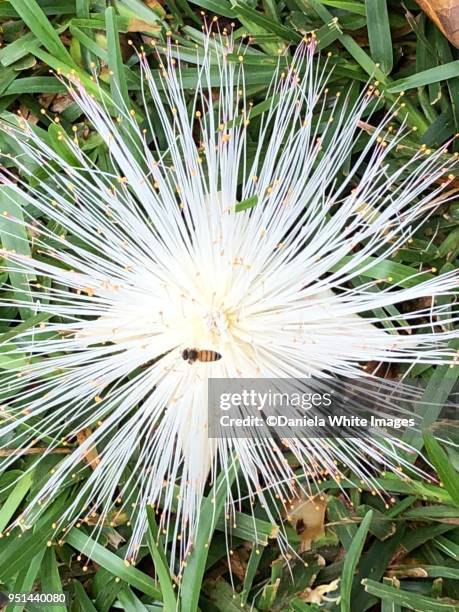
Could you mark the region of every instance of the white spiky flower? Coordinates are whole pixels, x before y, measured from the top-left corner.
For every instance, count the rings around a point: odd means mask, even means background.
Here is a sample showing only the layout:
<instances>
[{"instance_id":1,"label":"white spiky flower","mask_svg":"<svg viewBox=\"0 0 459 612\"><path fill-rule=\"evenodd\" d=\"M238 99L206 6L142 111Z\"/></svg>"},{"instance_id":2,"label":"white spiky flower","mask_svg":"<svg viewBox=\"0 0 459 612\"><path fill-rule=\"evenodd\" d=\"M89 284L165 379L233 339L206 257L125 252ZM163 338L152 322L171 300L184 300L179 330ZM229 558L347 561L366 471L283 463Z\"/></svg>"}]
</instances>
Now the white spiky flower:
<instances>
[{"instance_id":1,"label":"white spiky flower","mask_svg":"<svg viewBox=\"0 0 459 612\"><path fill-rule=\"evenodd\" d=\"M161 70L153 74L141 52L142 92L146 116L140 128L136 114L122 108L117 120L74 79L69 90L107 147L106 169L98 167L75 139L63 136L64 158L26 121L2 126L23 152L13 159L23 178L4 168L4 193L28 203L42 222L28 225L36 243L33 257L2 251L10 269L40 278L24 301L5 299L4 304L29 307L32 298L35 312L50 315L40 326L16 334L13 348L5 344L4 353L29 355L29 363L0 382L4 421L0 433L5 447L14 431L16 448L27 449L45 438L49 454L66 439L70 452L56 464L49 478L22 514L19 524L28 526L58 491L85 470L87 475L59 524L70 525L95 512L99 519L96 532L119 498L116 512L133 511L133 533L127 557L134 559L146 527L146 503L161 507L163 525L169 529L170 513L177 514L172 539L181 534L181 554L191 542L206 481L235 451L250 494L266 489L284 501L296 494L296 471L283 459L275 441L210 440L207 431L208 377L303 377L308 374L362 376L362 365L369 361L420 364L452 363L457 355L447 342L458 334L448 325L457 318L450 306L441 306L436 298L451 295L457 286L457 274L415 275L403 287L372 272L408 241L418 227L442 202L449 155L419 151L394 170L389 163L402 139L402 130L390 131L396 108L373 130L362 124L375 99L371 87L353 104L328 96L322 67L314 57L314 43L302 44L291 61L283 57L268 90L269 108L255 121L245 93L244 68L230 37L206 38L204 51L195 55L199 80L193 96L184 91L180 50L169 44ZM397 449L374 441L288 440L300 468L313 478L325 472L344 479L336 460L367 482L373 481L367 458L383 466L398 465ZM180 355L188 346L214 350L223 356L218 362L188 364ZM392 306L428 297L430 305L399 314ZM363 143L343 173L359 135ZM29 180L38 165L43 181ZM241 211L236 210L237 202L255 204Z\"/></svg>"}]
</instances>

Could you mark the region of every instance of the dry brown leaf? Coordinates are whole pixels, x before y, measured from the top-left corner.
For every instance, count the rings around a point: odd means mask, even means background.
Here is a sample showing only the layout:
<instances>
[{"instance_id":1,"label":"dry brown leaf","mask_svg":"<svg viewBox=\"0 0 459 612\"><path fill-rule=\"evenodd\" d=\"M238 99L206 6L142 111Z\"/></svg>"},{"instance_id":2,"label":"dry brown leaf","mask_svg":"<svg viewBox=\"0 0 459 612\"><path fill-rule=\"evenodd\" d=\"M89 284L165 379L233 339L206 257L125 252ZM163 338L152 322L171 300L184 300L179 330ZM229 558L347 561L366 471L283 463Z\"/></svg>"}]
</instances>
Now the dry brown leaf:
<instances>
[{"instance_id":1,"label":"dry brown leaf","mask_svg":"<svg viewBox=\"0 0 459 612\"><path fill-rule=\"evenodd\" d=\"M69 107L73 102L73 101L70 95L66 93L57 93L54 98L50 107L52 112L60 113Z\"/></svg>"},{"instance_id":2,"label":"dry brown leaf","mask_svg":"<svg viewBox=\"0 0 459 612\"><path fill-rule=\"evenodd\" d=\"M459 48L459 0L416 0L419 5L434 22L437 26L453 45Z\"/></svg>"},{"instance_id":3,"label":"dry brown leaf","mask_svg":"<svg viewBox=\"0 0 459 612\"><path fill-rule=\"evenodd\" d=\"M126 540L125 539L118 531L114 530L110 530L107 534L107 540L116 551Z\"/></svg>"},{"instance_id":4,"label":"dry brown leaf","mask_svg":"<svg viewBox=\"0 0 459 612\"><path fill-rule=\"evenodd\" d=\"M250 551L247 546L243 546L234 551L231 555L230 560L230 567L231 571L239 580L243 581L246 575L247 567Z\"/></svg>"},{"instance_id":5,"label":"dry brown leaf","mask_svg":"<svg viewBox=\"0 0 459 612\"><path fill-rule=\"evenodd\" d=\"M325 512L327 504L325 496L318 496L306 499L301 498L294 500L290 503L287 519L295 529L300 538L300 551L302 552L310 550L312 542L323 535L325 531L324 527L325 517Z\"/></svg>"},{"instance_id":6,"label":"dry brown leaf","mask_svg":"<svg viewBox=\"0 0 459 612\"><path fill-rule=\"evenodd\" d=\"M161 26L149 23L143 20L136 18L130 18L128 21L128 26L127 28L128 32L137 32L151 34L156 34L160 32Z\"/></svg>"},{"instance_id":7,"label":"dry brown leaf","mask_svg":"<svg viewBox=\"0 0 459 612\"><path fill-rule=\"evenodd\" d=\"M18 448L10 449L8 448L0 450L0 457L8 457L14 455L20 456L25 455L36 455L48 453L61 454L69 454L71 451L71 448L61 447L50 448L46 447L35 447L33 448Z\"/></svg>"},{"instance_id":8,"label":"dry brown leaf","mask_svg":"<svg viewBox=\"0 0 459 612\"><path fill-rule=\"evenodd\" d=\"M123 525L129 522L129 515L126 511L113 510L108 513L109 514L103 515L94 512L90 514L84 518L84 523L91 526L101 525L108 527L118 527L119 525Z\"/></svg>"},{"instance_id":9,"label":"dry brown leaf","mask_svg":"<svg viewBox=\"0 0 459 612\"><path fill-rule=\"evenodd\" d=\"M405 560L408 553L409 552L404 546L400 545L396 550L393 555L389 563L389 566L392 566L398 564L402 559Z\"/></svg>"},{"instance_id":10,"label":"dry brown leaf","mask_svg":"<svg viewBox=\"0 0 459 612\"><path fill-rule=\"evenodd\" d=\"M424 568L420 567L410 567L404 566L399 568L396 567L390 570L386 574L386 576L390 577L407 578L405 577L420 578L428 578L428 572Z\"/></svg>"},{"instance_id":11,"label":"dry brown leaf","mask_svg":"<svg viewBox=\"0 0 459 612\"><path fill-rule=\"evenodd\" d=\"M20 104L19 110L22 117L27 120L27 122L34 125L38 123L39 119L39 117L34 113L25 105L24 104Z\"/></svg>"},{"instance_id":12,"label":"dry brown leaf","mask_svg":"<svg viewBox=\"0 0 459 612\"><path fill-rule=\"evenodd\" d=\"M85 461L89 464L91 468L95 469L100 460L98 454L96 446L92 446L84 455ZM88 439L92 433L92 431L90 428L86 428L77 433L77 440L80 445L84 443Z\"/></svg>"},{"instance_id":13,"label":"dry brown leaf","mask_svg":"<svg viewBox=\"0 0 459 612\"><path fill-rule=\"evenodd\" d=\"M304 592L299 595L299 598L303 601L307 603L320 604L324 601L330 601L333 599L326 597L328 593L332 592L337 590L340 579L339 577L328 584L320 585L315 588L306 588Z\"/></svg>"},{"instance_id":14,"label":"dry brown leaf","mask_svg":"<svg viewBox=\"0 0 459 612\"><path fill-rule=\"evenodd\" d=\"M38 96L38 100L40 104L40 106L46 109L48 109L52 102L56 94L52 93L53 94L47 93L43 93Z\"/></svg>"}]
</instances>

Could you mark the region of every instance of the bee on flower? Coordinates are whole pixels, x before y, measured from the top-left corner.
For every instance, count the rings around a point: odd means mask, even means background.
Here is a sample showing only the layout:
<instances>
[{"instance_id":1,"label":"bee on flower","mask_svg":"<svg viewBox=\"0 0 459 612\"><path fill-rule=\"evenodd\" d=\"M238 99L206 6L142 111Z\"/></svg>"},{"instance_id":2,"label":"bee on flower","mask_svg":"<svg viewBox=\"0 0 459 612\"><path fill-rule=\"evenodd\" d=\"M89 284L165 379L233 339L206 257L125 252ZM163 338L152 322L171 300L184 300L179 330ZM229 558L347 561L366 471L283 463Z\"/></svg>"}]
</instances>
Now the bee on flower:
<instances>
[{"instance_id":1,"label":"bee on flower","mask_svg":"<svg viewBox=\"0 0 459 612\"><path fill-rule=\"evenodd\" d=\"M315 438L253 440L248 438L218 439L208 436L208 382L210 378L301 378L307 375L352 378L373 375L361 367L369 362L412 365L455 363L456 309L441 299L457 291L457 273L417 274L401 283L378 272L448 198L445 188L454 159L443 151L416 151L394 170L390 161L403 143L405 128L391 129L400 111L397 102L382 120L372 125L375 98L371 85L357 99L329 93L323 64L313 40L302 43L294 54L280 57L261 109L249 104L243 48L237 47L229 33L205 37L204 49L184 52L170 41L158 54L159 70L152 70L142 49L139 54L142 79L137 112L125 107L115 109L102 87L96 95L70 74L69 91L106 148L103 163L62 130L60 148L26 120L2 122L3 133L14 141L18 154L3 157L2 192L17 212L8 216L10 227L34 232L34 251L2 249L3 269L22 278L24 292L4 295L2 307L33 313L34 327L20 328L1 348L17 362L0 380L2 448L10 444L23 453L39 444L52 469L13 526L30 527L58 495L72 485L78 488L57 522L65 531L86 521L96 537L107 522L127 513L133 530L125 558L135 560L147 526L146 506L159 509L161 526L171 534L171 555L184 556L192 544L207 483L238 458L238 479L251 500L258 496L272 520L279 519L272 503L285 506L302 491L312 495L324 475L342 482L352 473L373 490L375 469L400 469L407 449L400 439L389 445L375 438L337 441ZM191 90L184 71L191 60L196 66L197 79ZM18 455L3 457L3 467L11 466ZM296 459L291 465L282 455L287 449ZM401 303L413 306L409 312L396 310Z\"/></svg>"}]
</instances>

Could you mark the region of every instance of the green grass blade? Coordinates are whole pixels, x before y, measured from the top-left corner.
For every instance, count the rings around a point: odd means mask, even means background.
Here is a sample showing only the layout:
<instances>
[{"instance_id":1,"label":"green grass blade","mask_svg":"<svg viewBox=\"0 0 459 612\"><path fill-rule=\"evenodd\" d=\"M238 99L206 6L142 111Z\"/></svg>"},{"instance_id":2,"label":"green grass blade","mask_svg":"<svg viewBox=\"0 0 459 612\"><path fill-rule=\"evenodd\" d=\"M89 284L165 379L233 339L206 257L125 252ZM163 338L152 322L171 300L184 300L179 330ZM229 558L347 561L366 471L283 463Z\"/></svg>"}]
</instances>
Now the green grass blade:
<instances>
[{"instance_id":1,"label":"green grass blade","mask_svg":"<svg viewBox=\"0 0 459 612\"><path fill-rule=\"evenodd\" d=\"M401 565L397 565L396 569L394 569L393 574L396 577L402 577L413 575L413 570L421 570L424 577L435 578L445 578L455 580L459 580L459 570L452 567L433 565L427 565L423 563L415 563L417 564Z\"/></svg>"},{"instance_id":2,"label":"green grass blade","mask_svg":"<svg viewBox=\"0 0 459 612\"><path fill-rule=\"evenodd\" d=\"M82 70L73 68L72 66L63 62L41 49L33 51L34 55L47 64L57 72L61 73L63 76L68 77L74 72L76 76L89 94L93 94L96 99L101 100L105 103L109 111L116 113L116 109L111 98L102 83L96 83Z\"/></svg>"},{"instance_id":3,"label":"green grass blade","mask_svg":"<svg viewBox=\"0 0 459 612\"><path fill-rule=\"evenodd\" d=\"M361 557L358 570L354 579L351 598L353 609L362 610L366 610L375 603L375 598L366 593L361 586L362 580L366 578L372 579L377 581L382 579L384 574L395 554L399 549L405 533L405 522L400 522L394 534L390 537L382 541L375 539ZM368 530L371 531L371 523Z\"/></svg>"},{"instance_id":4,"label":"green grass blade","mask_svg":"<svg viewBox=\"0 0 459 612\"><path fill-rule=\"evenodd\" d=\"M45 552L41 566L40 576L41 580L41 591L44 593L63 593L63 590L58 568L55 552L53 547L48 547ZM65 604L53 604L52 608L54 612L66 612L67 609Z\"/></svg>"},{"instance_id":5,"label":"green grass blade","mask_svg":"<svg viewBox=\"0 0 459 612\"><path fill-rule=\"evenodd\" d=\"M3 504L0 509L0 533L4 530L15 513L21 502L28 492L31 486L33 477L33 472L31 471L22 475L4 503Z\"/></svg>"},{"instance_id":6,"label":"green grass blade","mask_svg":"<svg viewBox=\"0 0 459 612\"><path fill-rule=\"evenodd\" d=\"M320 0L322 4L339 9L345 11L351 12L360 15L365 15L365 8L361 2L349 0Z\"/></svg>"},{"instance_id":7,"label":"green grass blade","mask_svg":"<svg viewBox=\"0 0 459 612\"><path fill-rule=\"evenodd\" d=\"M388 79L382 70L378 68L370 57L350 35L343 33L338 39L348 52L367 74L377 79L386 92L392 91L388 88ZM315 11L320 18L326 23L332 21L334 16L326 8L322 3L317 0L296 0L296 3L303 8L307 12L311 9ZM405 109L409 122L418 129L421 134L425 132L429 126L424 117L407 99L405 102Z\"/></svg>"},{"instance_id":8,"label":"green grass blade","mask_svg":"<svg viewBox=\"0 0 459 612\"><path fill-rule=\"evenodd\" d=\"M83 45L85 51L90 52L97 58L101 59L104 63L108 63L108 55L107 51L98 45L93 39L93 38L78 27L72 24L69 29L71 34L79 41L81 45Z\"/></svg>"},{"instance_id":9,"label":"green grass blade","mask_svg":"<svg viewBox=\"0 0 459 612\"><path fill-rule=\"evenodd\" d=\"M410 592L399 589L367 579L361 581L367 592L381 599L387 599L392 602L400 605L410 610L415 610L419 612L457 612L458 609L456 604L438 599L434 599L414 592Z\"/></svg>"},{"instance_id":10,"label":"green grass blade","mask_svg":"<svg viewBox=\"0 0 459 612\"><path fill-rule=\"evenodd\" d=\"M347 34L342 34L339 38L340 41L355 60L367 74L376 78L382 82L386 82L385 74L376 65L370 56L356 43L352 37ZM297 0L297 4L298 4L306 9L312 8L326 24L333 20L334 16L333 14L329 12L321 2L317 0Z\"/></svg>"},{"instance_id":11,"label":"green grass blade","mask_svg":"<svg viewBox=\"0 0 459 612\"><path fill-rule=\"evenodd\" d=\"M73 67L74 63L70 55L39 5L35 0L15 0L14 4L14 8L21 18L35 35L36 37L51 54L57 58L67 63Z\"/></svg>"},{"instance_id":12,"label":"green grass blade","mask_svg":"<svg viewBox=\"0 0 459 612\"><path fill-rule=\"evenodd\" d=\"M65 86L53 77L25 77L16 79L9 85L5 91L5 95L13 94L18 95L18 94L47 93L60 93L66 91Z\"/></svg>"},{"instance_id":13,"label":"green grass blade","mask_svg":"<svg viewBox=\"0 0 459 612\"><path fill-rule=\"evenodd\" d=\"M110 69L113 73L110 80L110 84L111 94L114 102L120 109L129 108L130 102L129 103L128 89L124 73L124 67L121 54L120 41L119 34L116 22L116 16L113 7L108 7L105 12L107 37L108 57L108 64Z\"/></svg>"},{"instance_id":14,"label":"green grass blade","mask_svg":"<svg viewBox=\"0 0 459 612\"><path fill-rule=\"evenodd\" d=\"M448 556L453 558L456 562L459 560L459 544L454 542L451 540L443 536L439 536L433 540L433 543L437 548Z\"/></svg>"},{"instance_id":15,"label":"green grass blade","mask_svg":"<svg viewBox=\"0 0 459 612\"><path fill-rule=\"evenodd\" d=\"M50 508L39 518L34 529L28 529L22 533L22 537L16 537L19 532L18 527L13 531L8 539L7 539L0 558L0 575L2 580L13 577L25 567L31 563L33 558L42 550L44 551L54 532L53 524L62 513L67 500L66 495L63 495L54 501Z\"/></svg>"},{"instance_id":16,"label":"green grass blade","mask_svg":"<svg viewBox=\"0 0 459 612\"><path fill-rule=\"evenodd\" d=\"M41 548L29 563L22 567L15 581L12 591L14 593L26 593L31 592L39 571L42 560L45 553L45 549ZM7 606L5 612L22 612L25 608L25 604L21 603L11 604Z\"/></svg>"},{"instance_id":17,"label":"green grass blade","mask_svg":"<svg viewBox=\"0 0 459 612\"><path fill-rule=\"evenodd\" d=\"M451 531L453 527L447 524L432 524L425 527L420 527L417 529L408 531L404 536L401 543L405 551L410 552L418 548L424 544L444 533Z\"/></svg>"},{"instance_id":18,"label":"green grass blade","mask_svg":"<svg viewBox=\"0 0 459 612\"><path fill-rule=\"evenodd\" d=\"M244 513L234 512L234 521L230 527L231 535L246 540L256 543L262 546L266 546L269 539L276 538L279 533L279 526ZM228 523L222 515L218 520L216 526L216 530L225 531L228 529Z\"/></svg>"},{"instance_id":19,"label":"green grass blade","mask_svg":"<svg viewBox=\"0 0 459 612\"><path fill-rule=\"evenodd\" d=\"M119 577L127 583L153 598L161 600L162 596L159 590L155 588L152 578L134 567L126 565L123 559L122 559L96 542L79 529L73 528L67 535L66 540L69 544L83 554L87 556L112 574Z\"/></svg>"},{"instance_id":20,"label":"green grass blade","mask_svg":"<svg viewBox=\"0 0 459 612\"><path fill-rule=\"evenodd\" d=\"M5 67L10 65L21 59L29 53L29 45L35 44L38 48L41 44L36 38L32 31L27 33L0 50L0 63Z\"/></svg>"},{"instance_id":21,"label":"green grass blade","mask_svg":"<svg viewBox=\"0 0 459 612\"><path fill-rule=\"evenodd\" d=\"M230 18L235 18L236 14L231 5L227 0L188 0L193 4L210 11L215 14Z\"/></svg>"},{"instance_id":22,"label":"green grass blade","mask_svg":"<svg viewBox=\"0 0 459 612\"><path fill-rule=\"evenodd\" d=\"M137 0L120 0L117 4L120 9L126 7L130 9L135 16L144 21L148 23L155 23L160 20L160 15L158 14L148 6L148 3L143 1ZM156 5L157 10L161 12L161 16L165 16L165 13L160 4L159 1Z\"/></svg>"},{"instance_id":23,"label":"green grass blade","mask_svg":"<svg viewBox=\"0 0 459 612\"><path fill-rule=\"evenodd\" d=\"M369 510L362 521L348 550L345 558L342 575L341 588L341 612L352 612L351 595L354 579L354 575L365 541L372 520L373 514L372 510Z\"/></svg>"},{"instance_id":24,"label":"green grass blade","mask_svg":"<svg viewBox=\"0 0 459 612\"><path fill-rule=\"evenodd\" d=\"M422 426L425 430L438 418L443 407L456 383L459 373L459 367L451 368L448 365L436 367L428 382L421 401L416 407L417 415L422 417ZM403 435L403 441L416 450L421 450L423 443L422 435L417 430L407 430ZM418 454L410 453L407 458L410 461L414 461Z\"/></svg>"},{"instance_id":25,"label":"green grass blade","mask_svg":"<svg viewBox=\"0 0 459 612\"><path fill-rule=\"evenodd\" d=\"M22 199L20 195L16 194L12 188L5 186L0 188L0 238L3 248L9 251L13 251L30 258L31 252L26 229L25 228L22 207L25 203ZM25 272L21 272L21 265L15 262L11 262L11 266L13 270L9 272L10 281L15 291L15 298L20 302L30 303L30 308L24 306L20 310L23 319L27 319L32 314L33 298L30 288L30 282L36 280L36 277Z\"/></svg>"},{"instance_id":26,"label":"green grass blade","mask_svg":"<svg viewBox=\"0 0 459 612\"><path fill-rule=\"evenodd\" d=\"M79 612L97 612L96 608L87 594L83 586L78 580L73 580L73 586L75 599L79 606Z\"/></svg>"},{"instance_id":27,"label":"green grass blade","mask_svg":"<svg viewBox=\"0 0 459 612\"><path fill-rule=\"evenodd\" d=\"M127 587L118 592L118 599L123 607L122 609L131 612L148 612L148 610L138 597ZM173 612L177 608L169 608L165 602L164 610L170 610Z\"/></svg>"},{"instance_id":28,"label":"green grass blade","mask_svg":"<svg viewBox=\"0 0 459 612\"><path fill-rule=\"evenodd\" d=\"M235 208L236 212L241 212L248 209L252 208L257 205L258 201L258 196L254 195L237 204L236 204Z\"/></svg>"},{"instance_id":29,"label":"green grass blade","mask_svg":"<svg viewBox=\"0 0 459 612\"><path fill-rule=\"evenodd\" d=\"M381 604L381 612L401 612L401 605L397 604L391 600L387 599L382 599ZM383 578L383 583L388 585L397 588L396 582L393 578L389 578L385 577L387 578Z\"/></svg>"},{"instance_id":30,"label":"green grass blade","mask_svg":"<svg viewBox=\"0 0 459 612\"><path fill-rule=\"evenodd\" d=\"M166 609L175 610L177 606L177 602L171 578L162 544L159 538L159 531L156 522L153 508L147 507L148 530L147 533L147 543L154 562L156 572L158 576L162 592L164 605Z\"/></svg>"},{"instance_id":31,"label":"green grass blade","mask_svg":"<svg viewBox=\"0 0 459 612\"><path fill-rule=\"evenodd\" d=\"M420 87L459 76L459 60L455 61L422 71L405 78L395 81L388 87L387 92L394 93L405 91L413 88Z\"/></svg>"},{"instance_id":32,"label":"green grass blade","mask_svg":"<svg viewBox=\"0 0 459 612\"><path fill-rule=\"evenodd\" d=\"M449 493L455 505L459 508L459 475L452 465L447 455L433 435L425 432L424 437L425 448L432 463L435 467L440 478L444 486Z\"/></svg>"},{"instance_id":33,"label":"green grass blade","mask_svg":"<svg viewBox=\"0 0 459 612\"><path fill-rule=\"evenodd\" d=\"M181 588L181 612L195 612L198 607L202 578L204 574L211 539L218 519L224 508L229 489L236 476L236 468L234 464L230 467L230 474L221 473L208 496L202 502L199 520L199 525L191 555L187 559L187 564L183 572Z\"/></svg>"},{"instance_id":34,"label":"green grass blade","mask_svg":"<svg viewBox=\"0 0 459 612\"><path fill-rule=\"evenodd\" d=\"M334 497L330 497L327 508L327 513L329 521L333 524L333 528L336 532L341 543L346 551L349 550L355 537L357 530L357 526L351 519L350 512L343 502L339 499Z\"/></svg>"},{"instance_id":35,"label":"green grass blade","mask_svg":"<svg viewBox=\"0 0 459 612\"><path fill-rule=\"evenodd\" d=\"M302 38L300 34L291 29L281 25L257 11L251 8L245 3L237 1L232 3L232 9L239 18L247 19L268 32L273 33L288 41L295 42L299 42Z\"/></svg>"},{"instance_id":36,"label":"green grass blade","mask_svg":"<svg viewBox=\"0 0 459 612\"><path fill-rule=\"evenodd\" d=\"M366 9L368 34L371 54L374 61L380 65L382 71L387 75L391 72L393 65L393 58L391 34L386 0L365 0Z\"/></svg>"},{"instance_id":37,"label":"green grass blade","mask_svg":"<svg viewBox=\"0 0 459 612\"><path fill-rule=\"evenodd\" d=\"M262 556L256 545L254 545L251 551L245 574L243 585L243 589L241 593L241 603L245 605L247 602L248 596L251 589Z\"/></svg>"}]
</instances>

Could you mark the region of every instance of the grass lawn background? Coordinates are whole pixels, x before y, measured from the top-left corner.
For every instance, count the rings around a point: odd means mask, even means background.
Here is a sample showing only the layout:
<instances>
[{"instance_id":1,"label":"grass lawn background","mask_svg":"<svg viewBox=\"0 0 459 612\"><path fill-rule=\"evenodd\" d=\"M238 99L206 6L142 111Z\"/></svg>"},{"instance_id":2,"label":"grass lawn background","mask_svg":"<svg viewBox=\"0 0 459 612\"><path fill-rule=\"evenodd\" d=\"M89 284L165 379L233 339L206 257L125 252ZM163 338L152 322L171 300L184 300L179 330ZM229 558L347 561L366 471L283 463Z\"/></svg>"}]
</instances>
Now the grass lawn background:
<instances>
[{"instance_id":1,"label":"grass lawn background","mask_svg":"<svg viewBox=\"0 0 459 612\"><path fill-rule=\"evenodd\" d=\"M263 100L281 48L297 44L305 33L314 30L324 59L328 53L329 89L349 91L356 97L371 77L381 93L381 114L404 92L399 118L413 128L393 166L420 147L438 148L459 131L459 53L411 0L404 3L381 0L288 0L284 1L176 0L121 0L111 3L100 0L0 0L0 114L20 113L46 132L52 145L60 150L59 130L81 134L87 155L103 166L107 151L53 72L74 70L85 83L95 71L102 82L117 81L120 90L135 106L139 90L139 67L129 42L147 47L150 40L164 41L169 30L174 39L201 42L202 20L218 16L221 27L234 25L235 38L248 41L256 51L245 64L247 89L255 105ZM210 546L197 546L183 573L182 588L178 603L181 610L265 610L317 610L320 602L325 609L361 612L368 609L396 612L405 609L435 612L459 610L459 453L440 445L428 434L410 441L431 460L437 471L438 485L381 474L380 481L392 500L388 509L380 498L361 488L358 482L348 491L354 506L348 504L333 481L324 481L322 486L327 502L325 534L314 540L311 549L287 565L273 537L277 528L267 522L258 508L256 526L249 513L241 513L232 534L232 588L222 516L212 522L211 491L203 507L203 520L197 543L212 538ZM92 559L79 555L86 540L85 526L73 530L65 542L51 541L53 517L60 515L59 498L36 528L19 537L17 531L0 539L0 591L67 591L71 610L85 612L121 609L134 612L146 610L175 610L178 590L166 567L161 544L157 546L155 514L151 512L150 531L135 568L123 564L123 546L130 533L129 516L114 527L107 526ZM453 200L430 217L414 238L373 273L400 282L420 269L431 275L457 267L459 248L459 202ZM0 494L0 531L5 529L60 456L52 455L35 470L34 479L24 478L12 489ZM412 372L426 383L426 399L440 401L456 383L459 367L419 367ZM0 489L17 477L36 457L19 457L13 470L0 473ZM5 283L4 292L15 291L0 259L0 285ZM292 546L297 549L301 539L292 525L285 526ZM0 320L0 343L15 327ZM14 154L14 145L0 134L0 149ZM11 238L1 233L5 222L0 215L0 237L5 248L12 248ZM20 320L24 314L13 310L1 316ZM191 69L187 82L191 91L197 78ZM436 417L432 410L426 412L426 429ZM21 323L24 329L37 323L27 317ZM0 212L9 205L0 192ZM222 513L224 501L217 496L216 508ZM0 350L0 376L5 365ZM7 608L18 612L22 605Z\"/></svg>"}]
</instances>

